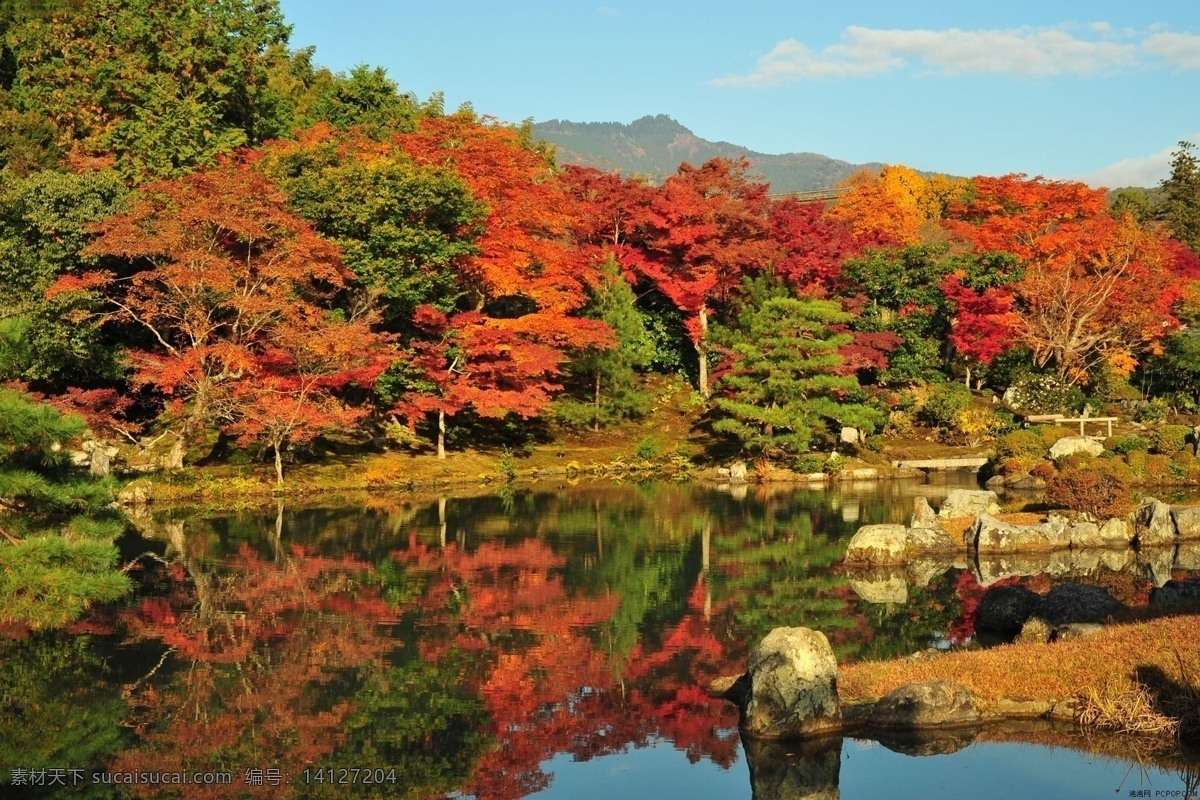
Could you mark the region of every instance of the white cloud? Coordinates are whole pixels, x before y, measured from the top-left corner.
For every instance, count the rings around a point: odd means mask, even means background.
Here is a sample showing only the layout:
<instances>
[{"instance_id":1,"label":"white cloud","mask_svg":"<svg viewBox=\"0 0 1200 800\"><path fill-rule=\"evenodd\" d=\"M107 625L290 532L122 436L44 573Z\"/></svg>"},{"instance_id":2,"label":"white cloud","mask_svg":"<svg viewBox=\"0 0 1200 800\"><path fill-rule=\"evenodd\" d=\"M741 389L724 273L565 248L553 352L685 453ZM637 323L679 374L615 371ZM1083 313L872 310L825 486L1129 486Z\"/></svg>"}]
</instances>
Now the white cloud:
<instances>
[{"instance_id":1,"label":"white cloud","mask_svg":"<svg viewBox=\"0 0 1200 800\"><path fill-rule=\"evenodd\" d=\"M997 74L1032 76L1074 75L1089 76L1112 74L1140 66L1143 50L1181 69L1200 68L1200 36L1168 32L1157 28L1152 32L1118 31L1102 22L1085 25L1064 25L1040 28L1026 27L998 30L919 30L876 29L854 26L846 28L839 42L816 51L793 39L781 40L748 74L723 76L710 82L719 86L772 86L805 79L863 77L914 66L942 75Z\"/></svg>"},{"instance_id":2,"label":"white cloud","mask_svg":"<svg viewBox=\"0 0 1200 800\"><path fill-rule=\"evenodd\" d=\"M1191 34L1163 32L1149 36L1141 45L1146 52L1161 58L1170 65L1179 69L1200 69L1200 36Z\"/></svg>"},{"instance_id":3,"label":"white cloud","mask_svg":"<svg viewBox=\"0 0 1200 800\"><path fill-rule=\"evenodd\" d=\"M1151 155L1120 160L1093 173L1079 178L1093 187L1117 188L1129 186L1150 187L1156 186L1171 173L1170 163L1174 153L1178 148L1178 143ZM1195 141L1200 137L1200 132L1184 139Z\"/></svg>"}]
</instances>

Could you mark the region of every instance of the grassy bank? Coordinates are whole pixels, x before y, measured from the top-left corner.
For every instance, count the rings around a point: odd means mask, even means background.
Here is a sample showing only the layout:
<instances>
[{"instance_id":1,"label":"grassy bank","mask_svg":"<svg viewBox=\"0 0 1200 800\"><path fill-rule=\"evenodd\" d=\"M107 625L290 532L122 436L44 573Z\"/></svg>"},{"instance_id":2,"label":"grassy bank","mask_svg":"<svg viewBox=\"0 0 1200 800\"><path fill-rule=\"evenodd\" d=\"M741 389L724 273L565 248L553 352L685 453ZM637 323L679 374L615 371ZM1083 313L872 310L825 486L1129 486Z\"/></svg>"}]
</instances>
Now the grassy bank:
<instances>
[{"instance_id":1,"label":"grassy bank","mask_svg":"<svg viewBox=\"0 0 1200 800\"><path fill-rule=\"evenodd\" d=\"M891 690L909 682L947 680L961 683L990 711L1009 699L1036 701L1063 709L1073 706L1073 712L1081 721L1099 728L1154 733L1164 718L1178 720L1185 738L1200 736L1200 615L1175 613L1146 618L1127 618L1086 639L1045 644L1008 644L986 650L931 654L907 659L846 665L840 669L839 687L842 697L852 703L876 700Z\"/></svg>"}]
</instances>

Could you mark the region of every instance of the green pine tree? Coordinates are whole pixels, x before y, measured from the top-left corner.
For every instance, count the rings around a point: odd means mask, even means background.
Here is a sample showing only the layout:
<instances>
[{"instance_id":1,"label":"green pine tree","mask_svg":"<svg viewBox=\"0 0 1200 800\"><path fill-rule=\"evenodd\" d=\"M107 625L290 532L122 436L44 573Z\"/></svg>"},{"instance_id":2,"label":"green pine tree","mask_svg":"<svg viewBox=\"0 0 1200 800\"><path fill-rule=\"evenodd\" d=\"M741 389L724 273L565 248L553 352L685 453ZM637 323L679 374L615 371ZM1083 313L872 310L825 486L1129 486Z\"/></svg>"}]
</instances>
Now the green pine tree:
<instances>
[{"instance_id":1,"label":"green pine tree","mask_svg":"<svg viewBox=\"0 0 1200 800\"><path fill-rule=\"evenodd\" d=\"M1194 252L1200 254L1200 162L1196 155L1196 146L1190 142L1181 141L1178 150L1173 153L1171 176L1161 183L1166 194L1164 205L1166 217L1173 235Z\"/></svg>"},{"instance_id":2,"label":"green pine tree","mask_svg":"<svg viewBox=\"0 0 1200 800\"><path fill-rule=\"evenodd\" d=\"M586 316L603 322L614 331L616 346L607 350L590 349L579 355L573 363L576 374L587 377L592 397L590 419L595 430L604 422L641 416L648 408L649 398L638 388L638 371L649 366L655 355L654 344L636 307L636 296L631 286L621 275L616 262L610 258L601 268L602 280L591 292L591 300L585 312Z\"/></svg>"},{"instance_id":3,"label":"green pine tree","mask_svg":"<svg viewBox=\"0 0 1200 800\"><path fill-rule=\"evenodd\" d=\"M114 567L119 556L114 541L123 527L105 508L113 500L109 483L72 476L63 444L82 435L86 427L80 418L65 415L14 390L0 388L0 620L20 620L34 627L52 627L74 620L92 602L114 600L130 590L130 580Z\"/></svg>"},{"instance_id":4,"label":"green pine tree","mask_svg":"<svg viewBox=\"0 0 1200 800\"><path fill-rule=\"evenodd\" d=\"M880 420L877 410L845 400L859 389L856 377L836 374L842 359L837 350L851 341L851 335L832 332L831 327L851 320L834 302L776 295L747 304L741 315L738 329L728 334L734 361L721 380L716 406L722 417L714 425L714 430L736 436L749 453L771 457L801 453L809 449L815 434L835 424L851 425L872 433Z\"/></svg>"}]
</instances>

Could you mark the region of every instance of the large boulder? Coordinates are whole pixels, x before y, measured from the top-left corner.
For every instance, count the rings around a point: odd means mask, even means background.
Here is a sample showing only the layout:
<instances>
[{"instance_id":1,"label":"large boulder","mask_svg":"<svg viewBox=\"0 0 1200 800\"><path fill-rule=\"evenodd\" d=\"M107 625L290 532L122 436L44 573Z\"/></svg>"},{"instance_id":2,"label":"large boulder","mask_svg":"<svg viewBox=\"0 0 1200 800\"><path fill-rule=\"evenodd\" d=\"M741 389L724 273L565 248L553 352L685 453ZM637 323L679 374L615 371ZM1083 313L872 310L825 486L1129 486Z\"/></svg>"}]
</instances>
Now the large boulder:
<instances>
[{"instance_id":1,"label":"large boulder","mask_svg":"<svg viewBox=\"0 0 1200 800\"><path fill-rule=\"evenodd\" d=\"M1200 540L1200 507L1175 507L1171 513L1175 524L1178 540Z\"/></svg>"},{"instance_id":2,"label":"large boulder","mask_svg":"<svg viewBox=\"0 0 1200 800\"><path fill-rule=\"evenodd\" d=\"M1071 623L1099 623L1105 621L1108 617L1124 608L1123 604L1117 600L1105 588L1084 584L1064 584L1054 588L1043 598L1034 615L1052 626L1059 626Z\"/></svg>"},{"instance_id":3,"label":"large boulder","mask_svg":"<svg viewBox=\"0 0 1200 800\"><path fill-rule=\"evenodd\" d=\"M1176 537L1175 523L1169 505L1152 498L1148 498L1131 515L1136 537L1139 546L1150 546L1174 544Z\"/></svg>"},{"instance_id":4,"label":"large boulder","mask_svg":"<svg viewBox=\"0 0 1200 800\"><path fill-rule=\"evenodd\" d=\"M939 509L938 516L943 519L949 519L999 513L1000 509L995 492L983 490L970 490L956 489L949 492Z\"/></svg>"},{"instance_id":5,"label":"large boulder","mask_svg":"<svg viewBox=\"0 0 1200 800\"><path fill-rule=\"evenodd\" d=\"M1059 440L1052 445L1049 450L1049 457L1054 460L1078 453L1084 453L1098 457L1104 450L1103 444L1097 440L1084 436L1070 436Z\"/></svg>"},{"instance_id":6,"label":"large boulder","mask_svg":"<svg viewBox=\"0 0 1200 800\"><path fill-rule=\"evenodd\" d=\"M802 738L838 729L843 726L837 687L837 663L825 634L806 628L776 628L755 647L749 657L750 694L742 715L741 732L748 738L785 740Z\"/></svg>"},{"instance_id":7,"label":"large boulder","mask_svg":"<svg viewBox=\"0 0 1200 800\"><path fill-rule=\"evenodd\" d=\"M887 693L876 705L870 717L870 724L874 727L892 729L911 729L976 725L982 719L971 694L960 684L948 680L905 684Z\"/></svg>"},{"instance_id":8,"label":"large boulder","mask_svg":"<svg viewBox=\"0 0 1200 800\"><path fill-rule=\"evenodd\" d=\"M1022 586L995 586L986 590L980 599L976 609L975 622L975 629L1005 636L1013 636L1019 633L1025 623L1038 609L1043 597Z\"/></svg>"},{"instance_id":9,"label":"large boulder","mask_svg":"<svg viewBox=\"0 0 1200 800\"><path fill-rule=\"evenodd\" d=\"M935 529L940 528L940 519L937 513L933 510L928 501L924 496L919 496L914 499L913 507L913 511L910 522L910 527L915 528L922 528Z\"/></svg>"},{"instance_id":10,"label":"large boulder","mask_svg":"<svg viewBox=\"0 0 1200 800\"><path fill-rule=\"evenodd\" d=\"M747 480L747 466L745 462L741 461L732 463L729 469L729 478L731 483L738 484L744 484Z\"/></svg>"},{"instance_id":11,"label":"large boulder","mask_svg":"<svg viewBox=\"0 0 1200 800\"><path fill-rule=\"evenodd\" d=\"M1064 527L1059 523L1044 523L1032 526L1019 526L1000 521L988 514L980 514L967 534L967 542L979 553L1005 553L1047 551L1065 547L1069 541L1066 537Z\"/></svg>"},{"instance_id":12,"label":"large boulder","mask_svg":"<svg viewBox=\"0 0 1200 800\"><path fill-rule=\"evenodd\" d=\"M887 524L865 525L857 531L850 541L845 558L846 564L855 564L879 566L903 565L906 561L907 529L904 525Z\"/></svg>"},{"instance_id":13,"label":"large boulder","mask_svg":"<svg viewBox=\"0 0 1200 800\"><path fill-rule=\"evenodd\" d=\"M940 527L913 527L906 530L906 550L910 558L915 555L926 554L941 554L954 553L966 549L953 539Z\"/></svg>"},{"instance_id":14,"label":"large boulder","mask_svg":"<svg viewBox=\"0 0 1200 800\"><path fill-rule=\"evenodd\" d=\"M120 506L126 508L135 508L143 506L152 501L152 485L146 479L140 479L132 482L125 487L118 493L116 502Z\"/></svg>"},{"instance_id":15,"label":"large boulder","mask_svg":"<svg viewBox=\"0 0 1200 800\"><path fill-rule=\"evenodd\" d=\"M1133 543L1134 533L1132 528L1125 520L1113 518L1103 523L1098 532L1099 539L1104 547L1116 547L1127 548Z\"/></svg>"}]
</instances>

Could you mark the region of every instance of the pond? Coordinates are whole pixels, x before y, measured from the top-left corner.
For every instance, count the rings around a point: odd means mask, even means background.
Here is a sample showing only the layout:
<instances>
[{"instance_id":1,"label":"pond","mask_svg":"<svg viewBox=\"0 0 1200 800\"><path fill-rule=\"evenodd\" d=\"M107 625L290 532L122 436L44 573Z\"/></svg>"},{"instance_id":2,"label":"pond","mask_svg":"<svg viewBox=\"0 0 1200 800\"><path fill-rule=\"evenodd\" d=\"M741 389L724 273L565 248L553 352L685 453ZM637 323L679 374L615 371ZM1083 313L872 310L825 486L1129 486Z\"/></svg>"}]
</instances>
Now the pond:
<instances>
[{"instance_id":1,"label":"pond","mask_svg":"<svg viewBox=\"0 0 1200 800\"><path fill-rule=\"evenodd\" d=\"M1096 796L1144 790L1195 793L1200 760L1181 751L1134 754L1117 742L1081 739L1069 728L1031 723L1004 732L992 727L929 741L883 742L835 738L792 746L742 745L735 708L703 694L710 679L743 671L749 648L776 625L802 625L826 632L840 661L887 658L927 649L972 646L974 607L986 583L1008 575L1040 590L1066 579L1098 582L1126 602L1144 602L1152 585L1187 563L1140 563L1136 555L1044 565L931 564L896 575L848 574L837 563L859 525L907 520L917 494L938 502L951 487L976 485L970 474L947 474L928 484L906 481L839 485L828 490L754 487L723 491L695 485L554 484L476 497L376 496L217 514L195 509L140 513L122 547L129 559L143 552L136 595L115 606L95 609L65 631L33 632L13 623L0 628L0 793L32 797L611 797L779 797Z\"/></svg>"}]
</instances>

